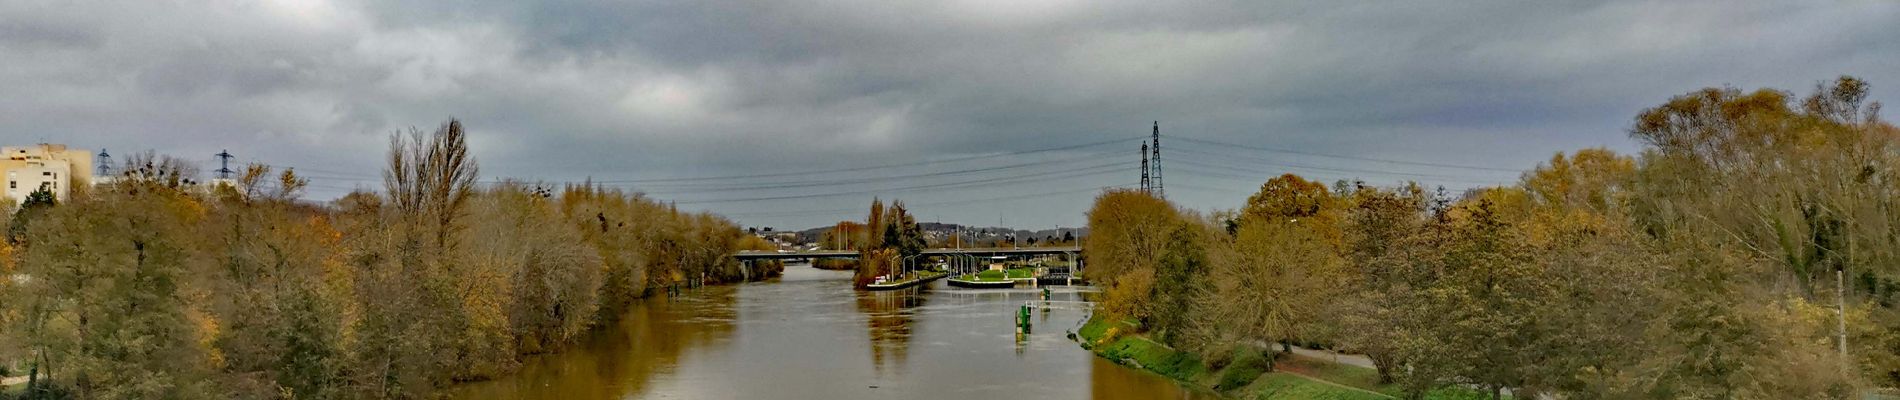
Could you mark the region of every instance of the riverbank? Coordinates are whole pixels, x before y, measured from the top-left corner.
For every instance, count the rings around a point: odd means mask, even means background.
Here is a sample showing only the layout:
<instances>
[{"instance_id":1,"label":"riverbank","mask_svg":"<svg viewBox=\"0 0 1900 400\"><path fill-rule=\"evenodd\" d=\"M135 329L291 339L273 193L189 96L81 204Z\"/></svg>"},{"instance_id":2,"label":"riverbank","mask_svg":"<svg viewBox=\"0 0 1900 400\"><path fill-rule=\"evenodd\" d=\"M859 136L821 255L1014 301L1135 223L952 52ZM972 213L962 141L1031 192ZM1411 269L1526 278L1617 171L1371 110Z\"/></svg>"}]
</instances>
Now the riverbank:
<instances>
[{"instance_id":1,"label":"riverbank","mask_svg":"<svg viewBox=\"0 0 1900 400\"><path fill-rule=\"evenodd\" d=\"M1074 335L1073 339L1097 355L1115 363L1167 377L1193 389L1210 391L1224 397L1252 399L1298 399L1375 400L1403 398L1404 392L1395 385L1378 383L1377 373L1372 369L1300 354L1278 354L1276 360L1269 362L1259 349L1238 350L1226 360L1217 360L1211 363L1192 353L1181 351L1151 340L1136 331L1136 325L1127 322L1111 323L1102 318L1091 317ZM1475 391L1446 388L1428 393L1424 398L1436 400L1475 400L1489 397Z\"/></svg>"}]
</instances>

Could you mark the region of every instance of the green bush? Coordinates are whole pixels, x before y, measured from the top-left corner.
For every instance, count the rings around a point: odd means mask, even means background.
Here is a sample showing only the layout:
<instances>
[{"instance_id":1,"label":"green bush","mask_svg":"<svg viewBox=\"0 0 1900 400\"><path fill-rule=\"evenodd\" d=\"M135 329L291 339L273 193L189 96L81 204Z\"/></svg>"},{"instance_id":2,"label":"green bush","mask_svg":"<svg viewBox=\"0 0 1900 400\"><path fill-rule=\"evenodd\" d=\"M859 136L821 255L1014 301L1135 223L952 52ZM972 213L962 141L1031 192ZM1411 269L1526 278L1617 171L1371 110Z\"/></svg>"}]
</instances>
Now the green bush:
<instances>
[{"instance_id":1,"label":"green bush","mask_svg":"<svg viewBox=\"0 0 1900 400\"><path fill-rule=\"evenodd\" d=\"M1245 387L1252 383L1263 374L1272 371L1273 361L1259 351L1243 348L1231 352L1227 357L1232 361L1221 372L1219 379L1215 386L1216 391L1229 391Z\"/></svg>"}]
</instances>

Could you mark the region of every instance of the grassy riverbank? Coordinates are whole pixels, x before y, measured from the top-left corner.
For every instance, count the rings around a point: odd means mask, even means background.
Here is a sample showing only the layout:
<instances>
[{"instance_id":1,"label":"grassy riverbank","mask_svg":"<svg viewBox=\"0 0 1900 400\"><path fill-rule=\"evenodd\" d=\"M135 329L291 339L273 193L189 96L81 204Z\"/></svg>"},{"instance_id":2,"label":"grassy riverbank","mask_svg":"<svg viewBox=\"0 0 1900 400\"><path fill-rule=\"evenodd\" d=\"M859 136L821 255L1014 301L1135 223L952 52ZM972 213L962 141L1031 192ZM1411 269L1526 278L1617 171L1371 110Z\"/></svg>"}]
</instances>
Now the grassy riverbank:
<instances>
[{"instance_id":1,"label":"grassy riverbank","mask_svg":"<svg viewBox=\"0 0 1900 400\"><path fill-rule=\"evenodd\" d=\"M1228 397L1246 399L1294 399L1373 400L1400 398L1404 395L1398 386L1378 383L1376 372L1370 369L1292 354L1280 354L1275 362L1269 362L1260 351L1238 350L1228 359L1210 363L1193 353L1177 350L1134 332L1136 327L1131 323L1112 323L1102 319L1092 319L1076 332L1078 342L1098 355L1118 363L1165 376L1197 389L1207 390ZM1426 399L1445 400L1480 399L1487 397L1474 391L1449 388L1428 393Z\"/></svg>"}]
</instances>

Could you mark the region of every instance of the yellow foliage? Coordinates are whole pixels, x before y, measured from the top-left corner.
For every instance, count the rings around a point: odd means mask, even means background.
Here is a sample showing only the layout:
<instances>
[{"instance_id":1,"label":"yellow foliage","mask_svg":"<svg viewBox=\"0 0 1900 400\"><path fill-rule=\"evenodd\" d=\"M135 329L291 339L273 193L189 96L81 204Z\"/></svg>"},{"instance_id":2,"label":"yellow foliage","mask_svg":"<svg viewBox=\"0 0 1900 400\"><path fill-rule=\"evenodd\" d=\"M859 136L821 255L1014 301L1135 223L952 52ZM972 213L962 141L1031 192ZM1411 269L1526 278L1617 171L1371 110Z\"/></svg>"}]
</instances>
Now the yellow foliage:
<instances>
[{"instance_id":1,"label":"yellow foliage","mask_svg":"<svg viewBox=\"0 0 1900 400\"><path fill-rule=\"evenodd\" d=\"M1633 158L1622 156L1603 148L1591 148L1577 151L1567 157L1562 153L1555 154L1549 162L1523 175L1521 186L1543 206L1558 208L1580 208L1606 212L1612 207L1621 205L1635 176L1637 164Z\"/></svg>"},{"instance_id":2,"label":"yellow foliage","mask_svg":"<svg viewBox=\"0 0 1900 400\"><path fill-rule=\"evenodd\" d=\"M1152 270L1156 265L1169 239L1184 221L1177 210L1164 200L1139 191L1118 189L1106 191L1098 196L1088 215L1091 238L1084 243L1083 252L1088 264L1083 272L1090 280L1112 287L1126 273L1145 268Z\"/></svg>"},{"instance_id":3,"label":"yellow foliage","mask_svg":"<svg viewBox=\"0 0 1900 400\"><path fill-rule=\"evenodd\" d=\"M778 250L778 246L771 242L760 237L748 235L742 238L737 248L741 250L750 250L769 251Z\"/></svg>"},{"instance_id":4,"label":"yellow foliage","mask_svg":"<svg viewBox=\"0 0 1900 400\"><path fill-rule=\"evenodd\" d=\"M1105 289L1097 310L1110 321L1115 321L1144 318L1150 313L1150 300L1155 282L1154 269L1147 267L1137 267L1126 271L1116 277L1113 284Z\"/></svg>"},{"instance_id":5,"label":"yellow foliage","mask_svg":"<svg viewBox=\"0 0 1900 400\"><path fill-rule=\"evenodd\" d=\"M1339 228L1343 203L1340 199L1332 195L1324 184L1306 180L1294 174L1285 174L1271 179L1262 185L1259 191L1249 197L1242 211L1240 224L1291 222L1318 234L1328 245L1338 248L1342 243L1342 234Z\"/></svg>"},{"instance_id":6,"label":"yellow foliage","mask_svg":"<svg viewBox=\"0 0 1900 400\"><path fill-rule=\"evenodd\" d=\"M224 368L226 362L224 354L216 347L216 342L223 332L218 319L211 313L201 309L202 306L187 307L186 314L187 319L195 327L197 335L196 345L204 354L210 368L215 369ZM202 299L204 293L188 296L199 298L191 303L200 305L206 304Z\"/></svg>"}]
</instances>

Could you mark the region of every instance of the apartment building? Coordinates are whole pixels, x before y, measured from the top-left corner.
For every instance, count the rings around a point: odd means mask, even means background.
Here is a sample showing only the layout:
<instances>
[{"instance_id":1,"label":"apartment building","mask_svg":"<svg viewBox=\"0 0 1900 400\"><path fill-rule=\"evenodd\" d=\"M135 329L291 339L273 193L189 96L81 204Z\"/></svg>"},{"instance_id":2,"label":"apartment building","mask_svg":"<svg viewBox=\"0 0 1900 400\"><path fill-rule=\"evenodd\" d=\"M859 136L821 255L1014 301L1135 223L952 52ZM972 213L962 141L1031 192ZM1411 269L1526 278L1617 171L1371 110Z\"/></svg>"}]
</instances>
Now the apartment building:
<instances>
[{"instance_id":1,"label":"apartment building","mask_svg":"<svg viewBox=\"0 0 1900 400\"><path fill-rule=\"evenodd\" d=\"M0 147L0 176L4 176L7 185L0 192L0 196L20 204L32 192L44 188L53 193L58 201L66 201L74 185L89 185L93 180L93 155L87 150L70 148L62 144L39 144L30 146L14 146Z\"/></svg>"}]
</instances>

